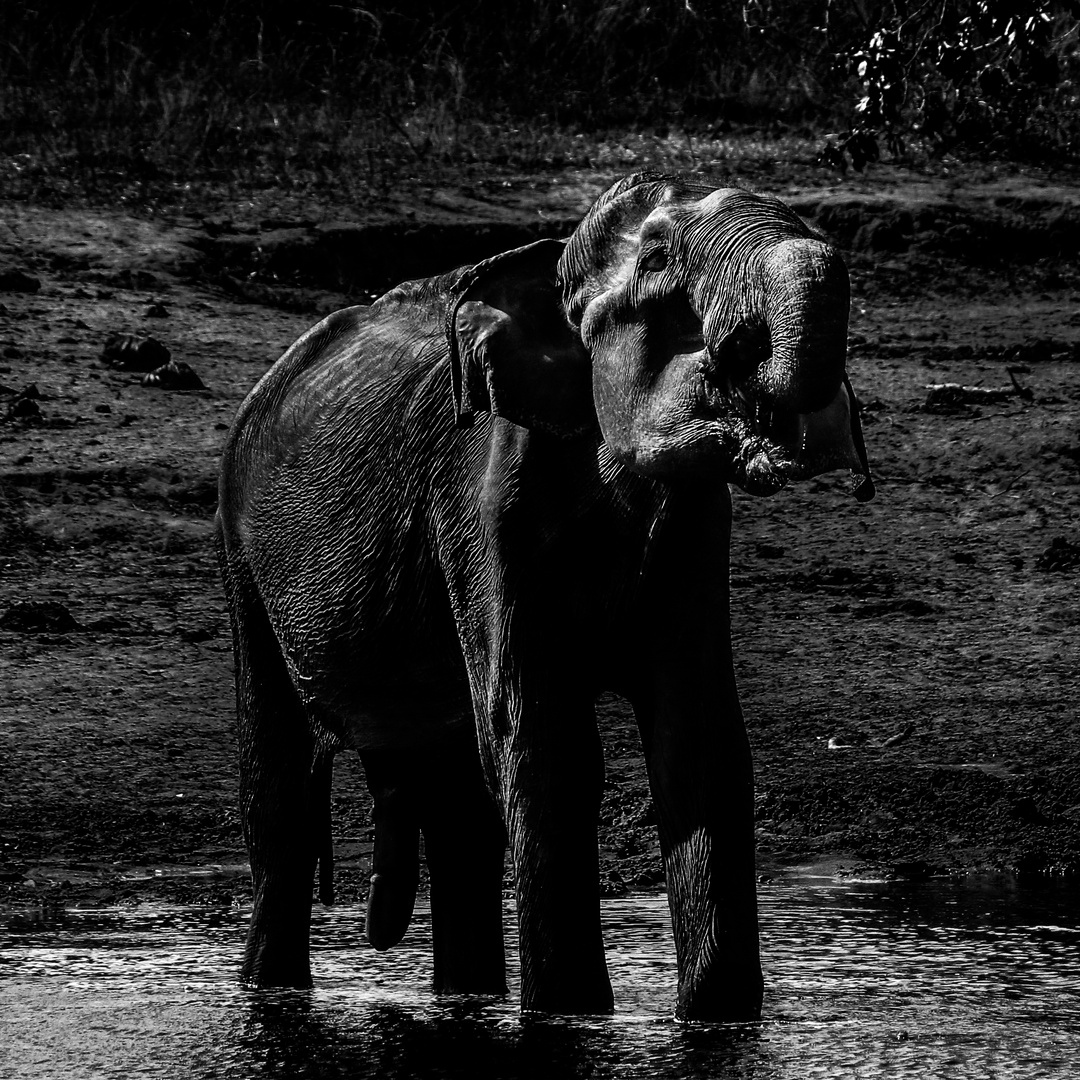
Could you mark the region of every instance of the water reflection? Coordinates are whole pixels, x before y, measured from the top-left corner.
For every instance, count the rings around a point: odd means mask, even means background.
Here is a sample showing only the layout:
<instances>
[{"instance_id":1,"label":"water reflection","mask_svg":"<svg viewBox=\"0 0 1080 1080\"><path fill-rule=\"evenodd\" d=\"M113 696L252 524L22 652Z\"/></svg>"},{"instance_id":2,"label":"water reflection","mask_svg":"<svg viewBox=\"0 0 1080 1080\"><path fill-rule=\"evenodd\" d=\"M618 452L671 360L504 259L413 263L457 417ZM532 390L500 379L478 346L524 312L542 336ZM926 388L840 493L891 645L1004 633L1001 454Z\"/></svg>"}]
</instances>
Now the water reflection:
<instances>
[{"instance_id":1,"label":"water reflection","mask_svg":"<svg viewBox=\"0 0 1080 1080\"><path fill-rule=\"evenodd\" d=\"M401 948L379 955L362 944L362 913L353 909L317 910L313 930L313 992L251 992L234 981L247 913L174 908L8 915L0 924L0 1075L16 1077L384 1077L631 1077L998 1076L1018 1078L1074 1075L1080 1048L1080 891L1074 886L1023 890L1011 884L888 886L879 884L801 881L762 890L761 919L767 983L764 1024L740 1027L678 1025L670 1019L675 987L674 960L663 899L647 898L605 903L605 932L618 1007L615 1017L578 1020L519 1016L513 999L435 998L430 994L429 922L422 911Z\"/></svg>"},{"instance_id":2,"label":"water reflection","mask_svg":"<svg viewBox=\"0 0 1080 1080\"><path fill-rule=\"evenodd\" d=\"M268 1009L260 1004L253 1007L244 1035L253 1059L283 1076L336 1075L395 1078L431 1075L442 1077L512 1077L538 1075L541 1066L547 1075L572 1077L597 1075L592 1062L612 1059L608 1033L555 1024L526 1022L491 1023L467 1009L435 1015L396 1004L376 1005L364 1010L361 1017L340 1012L323 1012L296 1001Z\"/></svg>"},{"instance_id":3,"label":"water reflection","mask_svg":"<svg viewBox=\"0 0 1080 1080\"><path fill-rule=\"evenodd\" d=\"M280 1076L420 1077L576 1078L657 1076L780 1075L775 1072L747 1072L745 1066L760 1062L760 1029L756 1027L683 1027L666 1020L627 1025L609 1019L579 1021L554 1018L522 1017L478 1003L457 1002L436 1011L394 1004L374 1005L359 1011L318 1009L307 994L290 998L253 1003L240 1040L249 1061Z\"/></svg>"}]
</instances>

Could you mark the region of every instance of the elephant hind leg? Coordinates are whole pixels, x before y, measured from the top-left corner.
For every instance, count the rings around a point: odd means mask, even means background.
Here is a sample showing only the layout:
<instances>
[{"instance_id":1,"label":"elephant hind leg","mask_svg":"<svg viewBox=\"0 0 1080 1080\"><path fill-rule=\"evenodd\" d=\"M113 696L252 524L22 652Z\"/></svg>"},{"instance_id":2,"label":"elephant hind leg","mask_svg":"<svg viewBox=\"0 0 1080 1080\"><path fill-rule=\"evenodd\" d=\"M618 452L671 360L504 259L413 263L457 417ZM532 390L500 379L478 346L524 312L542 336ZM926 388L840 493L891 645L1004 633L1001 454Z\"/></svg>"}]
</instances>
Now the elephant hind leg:
<instances>
[{"instance_id":1,"label":"elephant hind leg","mask_svg":"<svg viewBox=\"0 0 1080 1080\"><path fill-rule=\"evenodd\" d=\"M404 751L378 750L361 753L368 787L373 799L374 839L373 864L366 911L366 935L370 944L379 951L388 950L402 940L411 921L419 879L419 840L420 832L418 800L412 755Z\"/></svg>"},{"instance_id":2,"label":"elephant hind leg","mask_svg":"<svg viewBox=\"0 0 1080 1080\"><path fill-rule=\"evenodd\" d=\"M470 738L463 746L445 749L432 759L422 801L422 826L431 884L431 909L434 961L433 989L438 993L506 995L507 991L503 935L502 886L507 839L501 813L485 782L476 744Z\"/></svg>"},{"instance_id":3,"label":"elephant hind leg","mask_svg":"<svg viewBox=\"0 0 1080 1080\"><path fill-rule=\"evenodd\" d=\"M374 805L374 842L373 869L367 905L366 934L375 949L386 950L400 942L410 923L418 884L420 832L422 828L430 878L435 992L504 995L507 991L502 926L502 880L507 837L500 812L485 783L475 742L470 738L459 745L441 746L435 751L399 750L365 751L361 755Z\"/></svg>"},{"instance_id":4,"label":"elephant hind leg","mask_svg":"<svg viewBox=\"0 0 1080 1080\"><path fill-rule=\"evenodd\" d=\"M316 804L320 778L313 776L314 748L306 711L294 688L267 615L245 565L233 561L225 569L224 577L234 635L242 824L251 864L254 904L241 974L245 981L258 986L310 986L309 945L312 888L319 849Z\"/></svg>"}]
</instances>

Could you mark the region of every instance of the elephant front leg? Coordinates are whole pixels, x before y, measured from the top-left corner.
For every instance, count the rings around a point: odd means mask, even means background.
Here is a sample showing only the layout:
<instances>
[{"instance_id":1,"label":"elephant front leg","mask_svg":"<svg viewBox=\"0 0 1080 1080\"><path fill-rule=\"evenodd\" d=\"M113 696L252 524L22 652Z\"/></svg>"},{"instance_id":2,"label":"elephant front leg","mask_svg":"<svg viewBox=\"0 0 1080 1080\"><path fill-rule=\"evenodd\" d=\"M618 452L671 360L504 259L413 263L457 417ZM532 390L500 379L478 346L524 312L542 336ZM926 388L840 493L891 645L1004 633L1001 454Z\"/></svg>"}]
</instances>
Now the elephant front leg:
<instances>
[{"instance_id":1,"label":"elephant front leg","mask_svg":"<svg viewBox=\"0 0 1080 1080\"><path fill-rule=\"evenodd\" d=\"M494 769L498 772L515 872L521 970L521 1009L568 1014L609 1013L613 1008L613 997L605 960L600 921L597 827L603 780L603 759L592 704L572 710L563 707L523 716L514 726L514 736L493 742Z\"/></svg>"},{"instance_id":2,"label":"elephant front leg","mask_svg":"<svg viewBox=\"0 0 1080 1080\"><path fill-rule=\"evenodd\" d=\"M652 693L635 705L646 753L650 783L657 812L677 957L679 985L676 1014L680 1019L710 1021L751 1021L760 1018L763 982L759 955L753 828L753 775L750 749L736 695L733 673L722 670L719 685L687 687L685 671L668 679L661 673Z\"/></svg>"}]
</instances>

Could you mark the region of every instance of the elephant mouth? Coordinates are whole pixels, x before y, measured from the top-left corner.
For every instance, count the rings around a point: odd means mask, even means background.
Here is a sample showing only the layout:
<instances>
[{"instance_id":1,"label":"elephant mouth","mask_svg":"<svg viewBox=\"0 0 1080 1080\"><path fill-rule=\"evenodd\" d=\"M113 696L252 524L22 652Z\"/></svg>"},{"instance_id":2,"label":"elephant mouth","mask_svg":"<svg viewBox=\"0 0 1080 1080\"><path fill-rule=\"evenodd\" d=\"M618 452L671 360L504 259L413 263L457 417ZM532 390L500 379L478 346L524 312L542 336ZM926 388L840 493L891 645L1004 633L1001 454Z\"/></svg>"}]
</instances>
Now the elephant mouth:
<instances>
[{"instance_id":1,"label":"elephant mouth","mask_svg":"<svg viewBox=\"0 0 1080 1080\"><path fill-rule=\"evenodd\" d=\"M859 501L867 501L874 493L858 416L858 404L845 374L833 401L815 412L801 413L777 405L750 393L745 386L728 379L718 380L715 370L702 366L706 399L728 442L734 437L732 481L753 496L769 496L795 480L804 480L830 471L848 469L853 493Z\"/></svg>"}]
</instances>

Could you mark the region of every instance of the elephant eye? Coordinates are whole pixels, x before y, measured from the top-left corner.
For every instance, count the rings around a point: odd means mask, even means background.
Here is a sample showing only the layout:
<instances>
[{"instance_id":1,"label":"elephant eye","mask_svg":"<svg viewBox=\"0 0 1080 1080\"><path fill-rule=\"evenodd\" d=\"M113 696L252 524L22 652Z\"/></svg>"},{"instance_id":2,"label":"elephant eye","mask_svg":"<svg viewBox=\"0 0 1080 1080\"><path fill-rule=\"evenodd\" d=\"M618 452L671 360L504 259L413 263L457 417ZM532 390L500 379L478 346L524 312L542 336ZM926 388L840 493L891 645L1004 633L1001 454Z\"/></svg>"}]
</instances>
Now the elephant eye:
<instances>
[{"instance_id":1,"label":"elephant eye","mask_svg":"<svg viewBox=\"0 0 1080 1080\"><path fill-rule=\"evenodd\" d=\"M667 267L668 261L668 250L662 246L657 246L643 255L640 264L641 269L646 272L658 272L663 270Z\"/></svg>"}]
</instances>

